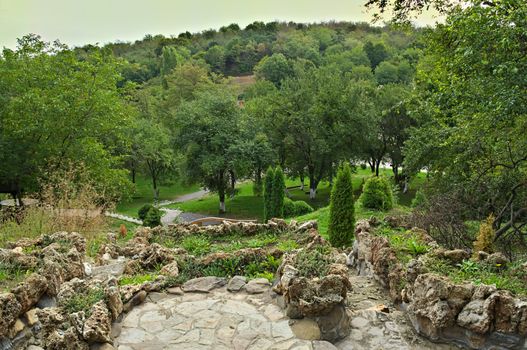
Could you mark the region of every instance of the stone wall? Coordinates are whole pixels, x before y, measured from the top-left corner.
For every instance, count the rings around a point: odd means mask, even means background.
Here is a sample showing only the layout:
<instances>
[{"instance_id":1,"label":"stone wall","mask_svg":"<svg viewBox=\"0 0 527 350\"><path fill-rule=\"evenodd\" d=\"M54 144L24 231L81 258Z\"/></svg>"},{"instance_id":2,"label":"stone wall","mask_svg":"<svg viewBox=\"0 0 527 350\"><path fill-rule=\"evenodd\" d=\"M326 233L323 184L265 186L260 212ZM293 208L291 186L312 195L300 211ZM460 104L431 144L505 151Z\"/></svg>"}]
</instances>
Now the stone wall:
<instances>
[{"instance_id":1,"label":"stone wall","mask_svg":"<svg viewBox=\"0 0 527 350\"><path fill-rule=\"evenodd\" d=\"M426 256L411 260L406 266L400 263L386 238L373 235L369 221L360 221L356 227L356 238L348 263L357 269L359 274L372 276L386 288L394 302L398 303L407 313L417 332L433 341L454 343L470 349L527 349L525 340L527 333L527 301L513 296L509 291L497 290L495 286L467 284L457 284L442 276L428 272L424 263ZM428 254L456 255L454 250L446 252L427 236L431 250Z\"/></svg>"}]
</instances>

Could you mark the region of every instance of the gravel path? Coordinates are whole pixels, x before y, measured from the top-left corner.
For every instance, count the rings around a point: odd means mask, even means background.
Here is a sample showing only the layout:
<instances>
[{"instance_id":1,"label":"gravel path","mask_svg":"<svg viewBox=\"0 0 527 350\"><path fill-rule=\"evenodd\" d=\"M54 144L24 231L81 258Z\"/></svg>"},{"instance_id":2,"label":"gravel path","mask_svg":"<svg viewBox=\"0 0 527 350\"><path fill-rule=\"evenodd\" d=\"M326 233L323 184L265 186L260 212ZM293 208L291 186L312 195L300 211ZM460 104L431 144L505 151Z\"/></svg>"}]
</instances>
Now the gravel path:
<instances>
[{"instance_id":1,"label":"gravel path","mask_svg":"<svg viewBox=\"0 0 527 350\"><path fill-rule=\"evenodd\" d=\"M191 200L198 199L202 198L208 194L209 194L209 190L199 190L199 191L179 196L172 200L168 200L160 201L157 206L166 206L172 204L186 202Z\"/></svg>"}]
</instances>

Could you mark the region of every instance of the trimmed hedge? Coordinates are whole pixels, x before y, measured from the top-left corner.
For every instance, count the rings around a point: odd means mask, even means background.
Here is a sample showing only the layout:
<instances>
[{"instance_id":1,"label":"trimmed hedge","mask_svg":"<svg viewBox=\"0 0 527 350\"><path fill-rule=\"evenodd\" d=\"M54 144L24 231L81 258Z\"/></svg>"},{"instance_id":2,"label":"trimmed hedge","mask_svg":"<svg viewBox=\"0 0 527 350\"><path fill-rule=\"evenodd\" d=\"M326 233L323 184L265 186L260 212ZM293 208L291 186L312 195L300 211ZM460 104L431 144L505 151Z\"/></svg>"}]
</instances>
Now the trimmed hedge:
<instances>
[{"instance_id":1,"label":"trimmed hedge","mask_svg":"<svg viewBox=\"0 0 527 350\"><path fill-rule=\"evenodd\" d=\"M314 210L309 204L304 201L294 201L288 198L284 198L284 217L288 218L289 217L294 217L304 215L313 212Z\"/></svg>"},{"instance_id":2,"label":"trimmed hedge","mask_svg":"<svg viewBox=\"0 0 527 350\"><path fill-rule=\"evenodd\" d=\"M354 203L351 170L349 164L346 163L338 169L335 183L331 191L329 214L329 224L328 228L329 240L332 246L337 247L342 247L349 246L353 239L355 223L354 208Z\"/></svg>"},{"instance_id":3,"label":"trimmed hedge","mask_svg":"<svg viewBox=\"0 0 527 350\"><path fill-rule=\"evenodd\" d=\"M383 177L370 177L366 182L363 188L363 192L360 198L362 205L366 208L380 210L389 210L393 208L393 198L392 189L389 180Z\"/></svg>"}]
</instances>

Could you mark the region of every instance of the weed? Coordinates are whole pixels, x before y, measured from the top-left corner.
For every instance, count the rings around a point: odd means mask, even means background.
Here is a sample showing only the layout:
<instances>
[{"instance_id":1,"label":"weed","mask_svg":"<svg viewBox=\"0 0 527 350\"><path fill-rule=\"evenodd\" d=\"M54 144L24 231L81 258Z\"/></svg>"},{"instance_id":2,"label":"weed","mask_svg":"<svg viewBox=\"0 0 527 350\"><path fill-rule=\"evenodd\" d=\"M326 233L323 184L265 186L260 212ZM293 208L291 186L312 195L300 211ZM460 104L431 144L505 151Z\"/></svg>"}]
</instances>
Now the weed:
<instances>
[{"instance_id":1,"label":"weed","mask_svg":"<svg viewBox=\"0 0 527 350\"><path fill-rule=\"evenodd\" d=\"M85 312L87 317L89 317L91 313L91 309L93 305L100 301L104 299L105 295L103 289L99 288L89 290L85 293L77 293L73 295L62 303L61 306L70 314L78 312L83 311Z\"/></svg>"},{"instance_id":2,"label":"weed","mask_svg":"<svg viewBox=\"0 0 527 350\"><path fill-rule=\"evenodd\" d=\"M188 236L183 239L182 244L183 248L187 250L190 254L199 256L210 252L211 248L211 244L207 238L203 236Z\"/></svg>"},{"instance_id":3,"label":"weed","mask_svg":"<svg viewBox=\"0 0 527 350\"><path fill-rule=\"evenodd\" d=\"M119 285L121 286L128 285L139 285L144 283L145 282L155 281L156 276L152 274L144 274L142 275L123 276L119 281Z\"/></svg>"},{"instance_id":4,"label":"weed","mask_svg":"<svg viewBox=\"0 0 527 350\"><path fill-rule=\"evenodd\" d=\"M298 245L296 241L292 240L285 240L287 241L282 241L277 244L277 248L282 251L290 251L298 248Z\"/></svg>"}]
</instances>

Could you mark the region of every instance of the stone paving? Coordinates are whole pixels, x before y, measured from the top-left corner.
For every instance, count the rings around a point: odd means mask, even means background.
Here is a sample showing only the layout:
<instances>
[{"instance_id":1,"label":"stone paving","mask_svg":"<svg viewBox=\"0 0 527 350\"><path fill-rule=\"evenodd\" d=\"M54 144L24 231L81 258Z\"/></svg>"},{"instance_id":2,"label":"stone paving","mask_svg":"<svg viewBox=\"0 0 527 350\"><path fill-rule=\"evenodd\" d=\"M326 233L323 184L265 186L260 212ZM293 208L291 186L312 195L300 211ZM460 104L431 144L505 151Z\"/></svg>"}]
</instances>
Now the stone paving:
<instances>
[{"instance_id":1,"label":"stone paving","mask_svg":"<svg viewBox=\"0 0 527 350\"><path fill-rule=\"evenodd\" d=\"M352 329L349 336L334 345L324 341L312 341L299 339L295 334L313 334L309 329L309 322L291 322L283 313L277 302L276 295L268 288L263 294L249 294L244 290L236 293L228 292L225 286L212 290L208 293L184 293L179 287L169 291L174 294L151 293L144 304L137 306L119 323L114 324L115 347L119 350L167 350L171 349L252 350L274 349L279 350L332 350L336 349L349 350L389 349L428 350L449 350L458 348L443 344L432 343L416 335L411 325L402 311L397 310L389 301L378 285L370 277L350 276L354 291L348 294L348 307L352 317Z\"/></svg>"},{"instance_id":2,"label":"stone paving","mask_svg":"<svg viewBox=\"0 0 527 350\"><path fill-rule=\"evenodd\" d=\"M113 329L114 335L118 335L114 345L119 350L179 349L250 350L270 349L283 350L289 349L310 350L335 349L330 343L319 341L313 342L296 338L291 329L288 320L273 300L270 291L259 295L250 295L245 292L231 293L224 286L209 293L186 293L178 295L151 293L145 303L133 309L120 324L114 324Z\"/></svg>"}]
</instances>

